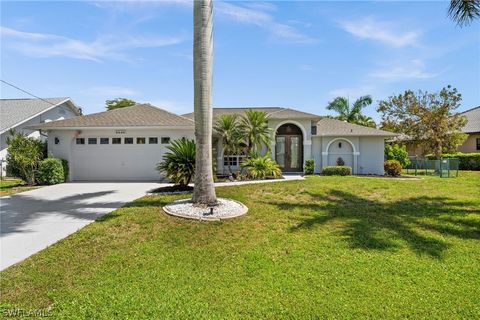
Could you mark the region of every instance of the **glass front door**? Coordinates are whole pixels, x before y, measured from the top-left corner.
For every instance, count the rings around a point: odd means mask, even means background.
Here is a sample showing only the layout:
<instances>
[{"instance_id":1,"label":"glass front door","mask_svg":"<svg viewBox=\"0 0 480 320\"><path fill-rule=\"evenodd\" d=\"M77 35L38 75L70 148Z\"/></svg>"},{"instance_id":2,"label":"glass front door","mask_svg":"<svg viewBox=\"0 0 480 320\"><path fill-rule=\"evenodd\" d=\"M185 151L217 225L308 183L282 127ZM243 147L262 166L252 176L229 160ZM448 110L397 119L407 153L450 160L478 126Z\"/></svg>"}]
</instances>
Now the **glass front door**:
<instances>
[{"instance_id":1,"label":"glass front door","mask_svg":"<svg viewBox=\"0 0 480 320\"><path fill-rule=\"evenodd\" d=\"M287 172L295 172L302 171L303 154L302 145L302 137L297 135L284 135L276 137L276 160L282 171Z\"/></svg>"}]
</instances>

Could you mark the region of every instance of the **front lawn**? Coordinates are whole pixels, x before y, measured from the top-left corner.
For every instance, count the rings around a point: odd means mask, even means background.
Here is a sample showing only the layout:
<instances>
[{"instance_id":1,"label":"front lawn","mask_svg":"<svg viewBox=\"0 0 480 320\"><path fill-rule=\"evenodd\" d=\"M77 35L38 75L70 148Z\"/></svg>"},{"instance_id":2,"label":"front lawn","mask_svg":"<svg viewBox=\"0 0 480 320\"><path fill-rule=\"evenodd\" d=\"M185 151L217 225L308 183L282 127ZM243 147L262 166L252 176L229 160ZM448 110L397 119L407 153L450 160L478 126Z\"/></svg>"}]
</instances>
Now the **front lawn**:
<instances>
[{"instance_id":1,"label":"front lawn","mask_svg":"<svg viewBox=\"0 0 480 320\"><path fill-rule=\"evenodd\" d=\"M22 180L18 179L10 179L6 180L0 180L0 196L5 196L25 191L31 190L37 187L32 186L27 186Z\"/></svg>"},{"instance_id":2,"label":"front lawn","mask_svg":"<svg viewBox=\"0 0 480 320\"><path fill-rule=\"evenodd\" d=\"M162 212L161 205L186 196L150 196L135 201L27 260L1 273L1 303L6 308L38 309L52 306L54 317L74 319L155 319L293 318L298 319L335 318L442 318L480 318L480 172L462 173L459 178L445 179L434 177L401 180L361 177L310 177L305 181L296 181L217 188L218 195L239 200L251 209L246 216L225 222L207 223L171 217Z\"/></svg>"}]
</instances>

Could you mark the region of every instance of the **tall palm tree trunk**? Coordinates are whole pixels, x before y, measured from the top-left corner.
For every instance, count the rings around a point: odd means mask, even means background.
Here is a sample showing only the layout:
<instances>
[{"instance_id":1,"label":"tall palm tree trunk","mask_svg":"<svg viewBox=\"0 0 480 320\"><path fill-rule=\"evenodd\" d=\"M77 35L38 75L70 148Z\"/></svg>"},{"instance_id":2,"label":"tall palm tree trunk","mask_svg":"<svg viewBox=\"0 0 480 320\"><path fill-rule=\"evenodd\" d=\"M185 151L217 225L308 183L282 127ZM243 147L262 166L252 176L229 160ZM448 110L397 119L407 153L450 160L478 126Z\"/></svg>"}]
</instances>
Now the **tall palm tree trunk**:
<instances>
[{"instance_id":1,"label":"tall palm tree trunk","mask_svg":"<svg viewBox=\"0 0 480 320\"><path fill-rule=\"evenodd\" d=\"M194 111L195 127L196 149L196 167L194 185L193 203L212 205L217 202L214 185L212 166L212 109L211 102L212 80L213 42L213 7L212 0L194 0L194 45L193 49L194 63Z\"/></svg>"}]
</instances>

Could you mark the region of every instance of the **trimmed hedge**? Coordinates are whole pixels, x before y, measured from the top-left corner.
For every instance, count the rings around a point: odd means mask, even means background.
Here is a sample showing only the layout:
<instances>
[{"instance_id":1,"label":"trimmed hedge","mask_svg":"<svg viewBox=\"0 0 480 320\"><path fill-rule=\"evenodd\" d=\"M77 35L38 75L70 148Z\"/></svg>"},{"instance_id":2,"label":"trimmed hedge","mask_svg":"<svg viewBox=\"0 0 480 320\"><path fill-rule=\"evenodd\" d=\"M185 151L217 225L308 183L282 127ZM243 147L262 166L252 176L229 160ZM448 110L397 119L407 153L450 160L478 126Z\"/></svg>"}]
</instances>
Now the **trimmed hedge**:
<instances>
[{"instance_id":1,"label":"trimmed hedge","mask_svg":"<svg viewBox=\"0 0 480 320\"><path fill-rule=\"evenodd\" d=\"M447 154L443 154L442 158L458 158L459 160L459 169L462 170L469 170L480 171L480 153L476 152L478 153L461 153ZM427 155L426 158L431 160L437 158L433 155Z\"/></svg>"},{"instance_id":2,"label":"trimmed hedge","mask_svg":"<svg viewBox=\"0 0 480 320\"><path fill-rule=\"evenodd\" d=\"M53 158L47 158L42 161L39 167L37 174L37 179L40 184L45 184L49 185L61 183L65 181L65 177L64 168L61 159Z\"/></svg>"},{"instance_id":3,"label":"trimmed hedge","mask_svg":"<svg viewBox=\"0 0 480 320\"><path fill-rule=\"evenodd\" d=\"M330 176L333 175L344 176L351 175L352 173L352 168L348 166L327 166L323 168L322 173L324 175Z\"/></svg>"},{"instance_id":4,"label":"trimmed hedge","mask_svg":"<svg viewBox=\"0 0 480 320\"><path fill-rule=\"evenodd\" d=\"M384 163L384 170L386 175L391 176L398 176L400 175L402 171L402 167L399 161L397 160L386 160Z\"/></svg>"},{"instance_id":5,"label":"trimmed hedge","mask_svg":"<svg viewBox=\"0 0 480 320\"><path fill-rule=\"evenodd\" d=\"M304 172L306 175L310 175L314 173L315 164L315 160L311 159L310 160L306 160L305 163Z\"/></svg>"}]
</instances>

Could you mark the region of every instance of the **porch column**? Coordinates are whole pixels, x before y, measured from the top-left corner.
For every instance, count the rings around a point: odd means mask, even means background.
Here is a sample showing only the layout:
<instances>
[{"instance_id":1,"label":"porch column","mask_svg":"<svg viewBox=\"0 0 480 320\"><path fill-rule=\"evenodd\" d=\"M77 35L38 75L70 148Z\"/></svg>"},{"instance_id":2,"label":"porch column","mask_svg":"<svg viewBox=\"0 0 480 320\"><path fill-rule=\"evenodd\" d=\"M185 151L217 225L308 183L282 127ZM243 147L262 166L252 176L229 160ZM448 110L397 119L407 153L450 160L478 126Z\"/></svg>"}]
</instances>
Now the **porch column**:
<instances>
[{"instance_id":1,"label":"porch column","mask_svg":"<svg viewBox=\"0 0 480 320\"><path fill-rule=\"evenodd\" d=\"M275 136L272 141L270 143L270 150L271 148L270 156L272 160L276 160L276 141Z\"/></svg>"},{"instance_id":2,"label":"porch column","mask_svg":"<svg viewBox=\"0 0 480 320\"><path fill-rule=\"evenodd\" d=\"M322 154L322 172L324 167L328 166L328 153L327 151L323 151Z\"/></svg>"},{"instance_id":3,"label":"porch column","mask_svg":"<svg viewBox=\"0 0 480 320\"><path fill-rule=\"evenodd\" d=\"M308 160L312 159L312 141L310 140L304 140L303 143L303 166L305 165L305 161Z\"/></svg>"},{"instance_id":4,"label":"porch column","mask_svg":"<svg viewBox=\"0 0 480 320\"><path fill-rule=\"evenodd\" d=\"M357 174L358 171L357 170L358 157L360 153L358 152L353 152L353 163L352 174Z\"/></svg>"}]
</instances>

